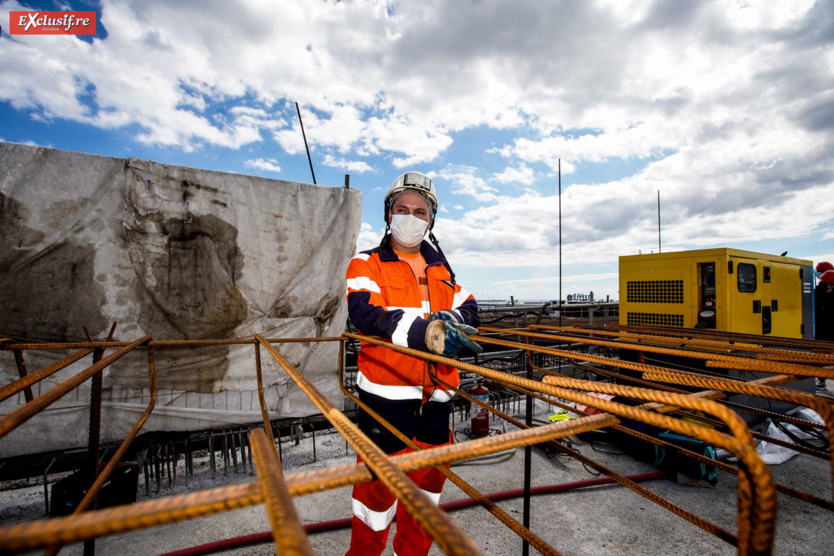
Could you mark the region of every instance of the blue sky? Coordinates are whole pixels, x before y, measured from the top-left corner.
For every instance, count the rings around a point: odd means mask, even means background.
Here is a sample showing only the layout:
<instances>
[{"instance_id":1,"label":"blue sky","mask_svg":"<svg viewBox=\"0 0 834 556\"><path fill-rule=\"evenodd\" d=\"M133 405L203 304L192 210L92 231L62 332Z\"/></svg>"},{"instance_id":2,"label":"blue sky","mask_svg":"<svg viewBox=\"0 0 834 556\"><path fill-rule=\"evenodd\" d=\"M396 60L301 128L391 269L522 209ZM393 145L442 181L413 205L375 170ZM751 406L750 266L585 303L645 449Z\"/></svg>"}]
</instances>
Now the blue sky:
<instances>
[{"instance_id":1,"label":"blue sky","mask_svg":"<svg viewBox=\"0 0 834 556\"><path fill-rule=\"evenodd\" d=\"M661 193L662 251L726 247L818 260L834 260L834 8L827 0L485 1L466 0L384 1L231 1L93 0L87 1L0 2L0 140L312 183L295 107L299 103L319 185L342 186L345 173L364 194L360 250L377 244L383 232L382 199L393 178L409 169L433 176L442 207L434 230L461 283L481 299L556 299L559 293L558 162L562 173L562 294L590 292L617 300L617 256L657 251L657 194ZM8 35L9 11L28 10L95 10L99 16L97 37Z\"/></svg>"}]
</instances>

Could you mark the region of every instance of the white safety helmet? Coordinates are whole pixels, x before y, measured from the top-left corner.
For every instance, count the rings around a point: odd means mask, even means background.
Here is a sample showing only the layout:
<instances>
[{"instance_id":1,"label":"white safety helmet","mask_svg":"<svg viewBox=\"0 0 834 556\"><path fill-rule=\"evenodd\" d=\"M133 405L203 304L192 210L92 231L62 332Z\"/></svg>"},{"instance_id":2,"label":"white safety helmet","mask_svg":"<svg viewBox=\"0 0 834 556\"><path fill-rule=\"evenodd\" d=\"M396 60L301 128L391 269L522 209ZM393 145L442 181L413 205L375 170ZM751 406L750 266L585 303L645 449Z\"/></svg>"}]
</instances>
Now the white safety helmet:
<instances>
[{"instance_id":1,"label":"white safety helmet","mask_svg":"<svg viewBox=\"0 0 834 556\"><path fill-rule=\"evenodd\" d=\"M437 211L438 205L435 188L430 178L422 173L414 171L409 171L397 177L391 185L386 195L384 202L384 220L388 225L389 221L389 213L394 200L399 194L406 191L418 193L427 199L430 207L432 225L434 222L434 217Z\"/></svg>"}]
</instances>

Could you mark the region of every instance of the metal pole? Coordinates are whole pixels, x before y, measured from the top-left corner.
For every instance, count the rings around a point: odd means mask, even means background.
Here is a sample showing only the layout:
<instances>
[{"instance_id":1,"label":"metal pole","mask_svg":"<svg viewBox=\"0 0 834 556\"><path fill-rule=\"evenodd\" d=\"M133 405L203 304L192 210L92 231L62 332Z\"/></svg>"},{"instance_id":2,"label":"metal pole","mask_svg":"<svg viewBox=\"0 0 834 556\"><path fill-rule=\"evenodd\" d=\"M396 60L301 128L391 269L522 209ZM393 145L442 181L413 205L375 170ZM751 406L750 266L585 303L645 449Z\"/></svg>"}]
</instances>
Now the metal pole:
<instances>
[{"instance_id":1,"label":"metal pole","mask_svg":"<svg viewBox=\"0 0 834 556\"><path fill-rule=\"evenodd\" d=\"M661 223L660 200L660 194L659 189L657 193L658 215L658 252L661 253Z\"/></svg>"},{"instance_id":2,"label":"metal pole","mask_svg":"<svg viewBox=\"0 0 834 556\"><path fill-rule=\"evenodd\" d=\"M316 184L316 180L313 168L310 152L306 138L306 135L304 131L303 123L298 103L296 102L295 104L297 111L304 141L308 159L312 175L313 183Z\"/></svg>"}]
</instances>

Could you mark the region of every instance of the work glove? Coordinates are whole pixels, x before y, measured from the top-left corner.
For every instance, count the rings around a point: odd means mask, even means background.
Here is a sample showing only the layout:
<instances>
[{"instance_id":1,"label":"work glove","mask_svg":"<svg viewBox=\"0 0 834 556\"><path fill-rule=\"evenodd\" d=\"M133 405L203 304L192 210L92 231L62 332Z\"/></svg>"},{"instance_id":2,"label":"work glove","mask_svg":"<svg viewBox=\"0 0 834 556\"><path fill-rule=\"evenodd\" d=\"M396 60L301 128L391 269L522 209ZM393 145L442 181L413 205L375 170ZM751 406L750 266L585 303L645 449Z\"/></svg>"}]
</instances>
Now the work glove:
<instances>
[{"instance_id":1,"label":"work glove","mask_svg":"<svg viewBox=\"0 0 834 556\"><path fill-rule=\"evenodd\" d=\"M447 357L454 357L461 349L465 347L477 354L482 353L483 348L475 342L467 337L471 334L477 334L477 329L471 326L438 318L435 320L431 320L426 330L426 335L425 339L428 350L433 353Z\"/></svg>"},{"instance_id":2,"label":"work glove","mask_svg":"<svg viewBox=\"0 0 834 556\"><path fill-rule=\"evenodd\" d=\"M442 311L437 311L431 314L428 319L429 321L440 320L453 322L457 323L458 320L451 311L447 310L440 310Z\"/></svg>"}]
</instances>

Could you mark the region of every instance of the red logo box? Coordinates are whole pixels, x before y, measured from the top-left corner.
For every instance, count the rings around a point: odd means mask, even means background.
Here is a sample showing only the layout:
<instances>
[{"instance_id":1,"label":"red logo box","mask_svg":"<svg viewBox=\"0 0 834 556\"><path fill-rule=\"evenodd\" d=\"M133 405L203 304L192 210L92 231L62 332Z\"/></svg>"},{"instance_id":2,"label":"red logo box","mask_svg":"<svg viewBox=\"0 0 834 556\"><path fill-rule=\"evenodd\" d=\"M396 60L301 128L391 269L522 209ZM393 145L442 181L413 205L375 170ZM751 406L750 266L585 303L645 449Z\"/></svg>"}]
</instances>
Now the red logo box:
<instances>
[{"instance_id":1,"label":"red logo box","mask_svg":"<svg viewBox=\"0 0 834 556\"><path fill-rule=\"evenodd\" d=\"M49 11L45 12L31 11L10 11L10 35L96 35L96 11Z\"/></svg>"}]
</instances>

